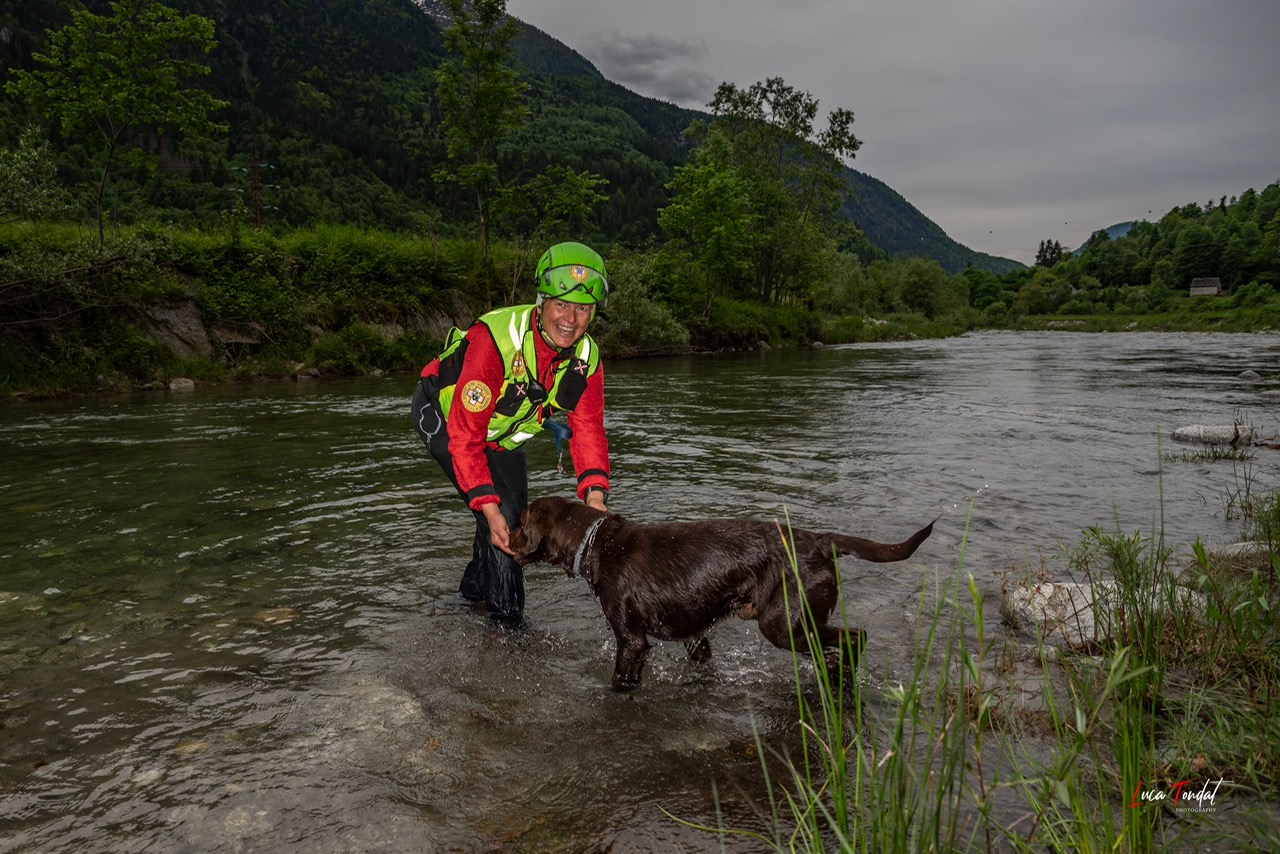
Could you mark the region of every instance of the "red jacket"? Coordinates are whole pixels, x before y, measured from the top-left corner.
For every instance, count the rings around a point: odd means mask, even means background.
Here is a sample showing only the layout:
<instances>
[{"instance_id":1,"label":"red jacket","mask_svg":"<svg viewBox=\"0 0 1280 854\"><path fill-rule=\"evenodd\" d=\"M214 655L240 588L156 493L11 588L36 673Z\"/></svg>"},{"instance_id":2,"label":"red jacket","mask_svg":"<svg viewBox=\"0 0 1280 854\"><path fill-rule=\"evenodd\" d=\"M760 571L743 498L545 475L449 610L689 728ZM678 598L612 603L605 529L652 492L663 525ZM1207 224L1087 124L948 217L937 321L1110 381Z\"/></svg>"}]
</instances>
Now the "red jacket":
<instances>
[{"instance_id":1,"label":"red jacket","mask_svg":"<svg viewBox=\"0 0 1280 854\"><path fill-rule=\"evenodd\" d=\"M487 406L476 413L459 404L451 407L448 423L449 446L459 487L467 497L471 509L478 510L483 504L499 502L484 451L500 447L486 440L488 427L505 374L505 365L488 327L476 322L467 332L467 349L456 388L463 388L473 380L480 380L493 391ZM604 369L602 363L588 379L587 388L575 409L568 413L568 423L573 432L569 443L571 456L578 478L577 493L580 499L591 485L609 488L610 463L604 425ZM560 353L548 344L540 333L535 333L536 361L535 374L544 387L550 388L554 366L560 362ZM438 376L440 362L437 358L422 369L422 376ZM532 320L537 329L538 316L536 308Z\"/></svg>"}]
</instances>

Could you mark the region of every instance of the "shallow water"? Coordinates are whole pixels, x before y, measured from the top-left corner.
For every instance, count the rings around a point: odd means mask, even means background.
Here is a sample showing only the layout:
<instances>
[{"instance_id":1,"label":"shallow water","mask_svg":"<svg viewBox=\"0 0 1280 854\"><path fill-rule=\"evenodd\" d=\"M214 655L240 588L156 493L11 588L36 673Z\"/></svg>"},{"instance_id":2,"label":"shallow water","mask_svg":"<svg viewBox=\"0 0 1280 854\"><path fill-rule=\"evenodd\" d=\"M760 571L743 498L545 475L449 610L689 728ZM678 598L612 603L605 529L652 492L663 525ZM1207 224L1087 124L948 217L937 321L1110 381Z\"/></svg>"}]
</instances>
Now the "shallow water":
<instances>
[{"instance_id":1,"label":"shallow water","mask_svg":"<svg viewBox=\"0 0 1280 854\"><path fill-rule=\"evenodd\" d=\"M716 657L705 667L688 663L679 644L657 644L638 692L610 692L613 640L585 584L547 566L527 569L529 631L505 636L452 598L470 547L469 516L421 447L407 419L412 376L335 382L228 387L0 408L0 847L0 851L377 850L707 851L717 839L668 819L659 806L693 822L763 828L755 807L764 797L754 732L770 747L795 747L793 662L740 621L716 629ZM1226 514L1231 497L1280 485L1280 451L1258 447L1253 463L1161 461L1174 427L1244 421L1273 436L1280 430L1280 402L1259 393L1280 386L1280 343L1274 335L995 333L938 341L619 362L608 365L608 423L615 467L612 509L636 519L789 516L794 524L896 541L941 514L934 535L907 565L843 564L849 619L870 631L864 675L873 687L897 681L908 664L921 585L964 566L990 594L1010 566L1066 571L1058 552L1091 526L1163 535L1174 548L1239 540L1242 524ZM570 492L573 479L558 475L549 439L530 445L532 493ZM1260 384L1237 378L1247 368L1264 375Z\"/></svg>"}]
</instances>

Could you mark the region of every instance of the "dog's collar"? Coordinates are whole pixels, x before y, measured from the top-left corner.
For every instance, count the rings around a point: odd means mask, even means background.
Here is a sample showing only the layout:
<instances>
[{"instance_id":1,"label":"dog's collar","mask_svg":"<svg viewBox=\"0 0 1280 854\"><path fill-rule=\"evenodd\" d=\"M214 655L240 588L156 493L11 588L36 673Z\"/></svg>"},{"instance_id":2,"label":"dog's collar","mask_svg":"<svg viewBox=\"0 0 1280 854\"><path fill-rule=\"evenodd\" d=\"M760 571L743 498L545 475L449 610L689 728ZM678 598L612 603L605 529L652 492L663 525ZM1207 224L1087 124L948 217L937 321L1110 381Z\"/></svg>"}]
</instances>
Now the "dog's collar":
<instances>
[{"instance_id":1,"label":"dog's collar","mask_svg":"<svg viewBox=\"0 0 1280 854\"><path fill-rule=\"evenodd\" d=\"M575 555L572 570L572 575L579 575L581 562L592 542L600 526L608 516L602 515L591 524L587 529L579 546Z\"/></svg>"}]
</instances>

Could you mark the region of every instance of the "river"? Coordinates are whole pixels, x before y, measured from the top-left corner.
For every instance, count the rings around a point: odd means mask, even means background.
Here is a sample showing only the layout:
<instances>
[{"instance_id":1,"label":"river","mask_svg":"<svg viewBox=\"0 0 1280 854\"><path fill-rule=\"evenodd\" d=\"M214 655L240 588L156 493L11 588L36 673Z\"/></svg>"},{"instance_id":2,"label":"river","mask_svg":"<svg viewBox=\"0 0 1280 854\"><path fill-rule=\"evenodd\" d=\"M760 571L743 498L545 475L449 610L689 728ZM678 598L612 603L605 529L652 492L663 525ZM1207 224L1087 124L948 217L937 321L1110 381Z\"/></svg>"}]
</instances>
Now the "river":
<instances>
[{"instance_id":1,"label":"river","mask_svg":"<svg viewBox=\"0 0 1280 854\"><path fill-rule=\"evenodd\" d=\"M406 412L413 376L236 386L0 406L0 851L715 851L717 838L668 818L760 828L764 790L755 742L784 747L795 738L793 662L741 621L720 626L711 663L691 665L679 644L658 642L637 692L610 691L613 639L586 584L546 565L527 568L529 629L506 635L452 597L471 544L469 517L416 438ZM1280 451L1260 446L1251 462L1197 459L1167 437L1178 426L1242 422L1274 437L1280 416L1280 339L1276 335L985 333L945 340L621 361L607 364L608 423L614 467L612 509L637 520L788 516L794 525L897 541L937 516L935 534L906 565L841 564L849 619L869 630L864 669L872 687L893 683L908 666L921 585L964 567L990 595L1011 568L1066 573L1063 553L1090 527L1162 535L1174 549L1241 539L1238 500L1280 486ZM557 473L550 439L539 437L529 447L532 493L570 493L573 479Z\"/></svg>"}]
</instances>

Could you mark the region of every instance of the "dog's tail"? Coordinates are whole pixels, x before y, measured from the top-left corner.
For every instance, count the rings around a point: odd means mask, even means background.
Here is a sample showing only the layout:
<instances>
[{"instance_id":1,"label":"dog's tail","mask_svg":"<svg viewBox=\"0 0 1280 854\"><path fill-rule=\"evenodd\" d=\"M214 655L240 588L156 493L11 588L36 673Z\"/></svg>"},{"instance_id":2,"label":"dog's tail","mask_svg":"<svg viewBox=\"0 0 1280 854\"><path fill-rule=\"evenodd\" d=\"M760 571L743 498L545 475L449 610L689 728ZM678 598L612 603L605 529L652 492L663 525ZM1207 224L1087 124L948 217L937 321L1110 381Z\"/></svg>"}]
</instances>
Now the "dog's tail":
<instances>
[{"instance_id":1,"label":"dog's tail","mask_svg":"<svg viewBox=\"0 0 1280 854\"><path fill-rule=\"evenodd\" d=\"M834 534L829 535L832 543L839 554L852 554L870 562L891 562L904 560L910 557L922 542L930 536L936 519L906 540L895 544L888 544L850 535Z\"/></svg>"}]
</instances>

